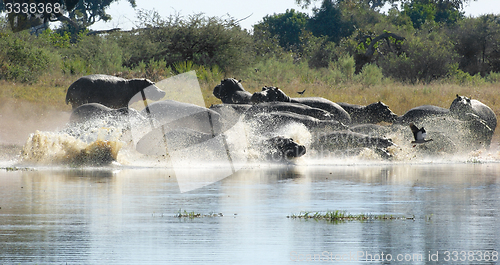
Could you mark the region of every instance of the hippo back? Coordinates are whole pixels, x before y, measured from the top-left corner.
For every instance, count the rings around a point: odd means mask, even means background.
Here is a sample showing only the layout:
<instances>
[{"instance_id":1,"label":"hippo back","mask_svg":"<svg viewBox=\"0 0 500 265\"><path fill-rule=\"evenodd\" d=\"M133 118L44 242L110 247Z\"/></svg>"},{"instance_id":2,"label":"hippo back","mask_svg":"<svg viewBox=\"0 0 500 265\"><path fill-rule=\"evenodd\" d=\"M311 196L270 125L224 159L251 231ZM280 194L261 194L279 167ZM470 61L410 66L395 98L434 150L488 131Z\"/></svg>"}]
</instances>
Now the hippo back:
<instances>
[{"instance_id":1,"label":"hippo back","mask_svg":"<svg viewBox=\"0 0 500 265\"><path fill-rule=\"evenodd\" d=\"M320 120L313 117L296 113L285 111L261 113L254 115L245 117L245 121L249 121L253 129L263 133L268 133L281 130L285 126L293 123L298 124L302 124L312 133L325 133L338 130L346 130L348 127L341 123L335 120Z\"/></svg>"},{"instance_id":2,"label":"hippo back","mask_svg":"<svg viewBox=\"0 0 500 265\"><path fill-rule=\"evenodd\" d=\"M489 127L494 131L497 125L497 120L496 115L490 107L489 107L483 103L477 100L472 99L471 102L472 108L473 106L474 113L484 120Z\"/></svg>"},{"instance_id":3,"label":"hippo back","mask_svg":"<svg viewBox=\"0 0 500 265\"><path fill-rule=\"evenodd\" d=\"M322 109L330 113L333 117L333 119L337 120L345 124L351 124L351 118L349 114L341 107L337 104L329 100L319 97L293 98L288 97L283 91L276 87L264 87L261 92L257 92L253 94L251 99L252 103L271 102L276 101L280 102L284 102L299 103L313 108Z\"/></svg>"},{"instance_id":4,"label":"hippo back","mask_svg":"<svg viewBox=\"0 0 500 265\"><path fill-rule=\"evenodd\" d=\"M72 111L70 118L70 122L73 123L92 121L94 119L101 119L112 118L117 119L127 117L128 115L132 115L135 117L142 117L138 112L132 109L124 108L116 109L112 109L98 103L88 103L79 106Z\"/></svg>"},{"instance_id":5,"label":"hippo back","mask_svg":"<svg viewBox=\"0 0 500 265\"><path fill-rule=\"evenodd\" d=\"M262 88L262 91L254 93L251 98L251 102L255 104L255 103L270 102L291 102L291 100L289 96L288 96L281 90L277 87L270 87L266 86Z\"/></svg>"},{"instance_id":6,"label":"hippo back","mask_svg":"<svg viewBox=\"0 0 500 265\"><path fill-rule=\"evenodd\" d=\"M347 112L338 104L324 98L318 97L307 97L303 98L292 98L290 102L296 103L300 103L311 107L316 108L322 109L329 112L333 117L333 119L337 120L345 124L351 124L351 118L348 112Z\"/></svg>"},{"instance_id":7,"label":"hippo back","mask_svg":"<svg viewBox=\"0 0 500 265\"><path fill-rule=\"evenodd\" d=\"M152 118L156 125L164 125L165 130L171 130L177 128L185 128L209 134L221 132L221 121L220 116L217 112L192 104L169 100L163 100L148 105L148 107L150 114L148 114L146 109L141 110L141 114L146 117Z\"/></svg>"},{"instance_id":8,"label":"hippo back","mask_svg":"<svg viewBox=\"0 0 500 265\"><path fill-rule=\"evenodd\" d=\"M247 110L246 115L255 115L256 113L271 112L289 112L309 116L316 118L320 120L331 120L335 118L328 112L322 109L311 107L307 105L298 103L280 102L265 102L263 103L255 104Z\"/></svg>"},{"instance_id":9,"label":"hippo back","mask_svg":"<svg viewBox=\"0 0 500 265\"><path fill-rule=\"evenodd\" d=\"M392 123L396 120L398 116L390 110L387 105L379 101L380 102L370 104L366 106L346 103L341 102L336 104L341 106L351 117L352 123L355 124L373 123L386 122Z\"/></svg>"},{"instance_id":10,"label":"hippo back","mask_svg":"<svg viewBox=\"0 0 500 265\"><path fill-rule=\"evenodd\" d=\"M161 99L166 93L155 87L153 82L146 79L133 79L129 80L122 78L113 76L96 74L82 77L73 83L68 89L66 97L66 103L71 104L73 109L74 109L83 104L90 103L98 103L115 109L127 107L131 99L140 91L150 86L154 88L150 92L148 89L148 98L155 100Z\"/></svg>"},{"instance_id":11,"label":"hippo back","mask_svg":"<svg viewBox=\"0 0 500 265\"><path fill-rule=\"evenodd\" d=\"M411 109L397 119L396 123L406 125L413 122L414 123L419 122L424 119L443 116L444 117L450 115L450 110L445 108L440 107L431 105L423 105Z\"/></svg>"},{"instance_id":12,"label":"hippo back","mask_svg":"<svg viewBox=\"0 0 500 265\"><path fill-rule=\"evenodd\" d=\"M216 105L212 105L209 109L216 112L220 115L222 124L222 130L225 131L229 129L235 125L240 119L248 109L253 106L249 104L218 104Z\"/></svg>"}]
</instances>

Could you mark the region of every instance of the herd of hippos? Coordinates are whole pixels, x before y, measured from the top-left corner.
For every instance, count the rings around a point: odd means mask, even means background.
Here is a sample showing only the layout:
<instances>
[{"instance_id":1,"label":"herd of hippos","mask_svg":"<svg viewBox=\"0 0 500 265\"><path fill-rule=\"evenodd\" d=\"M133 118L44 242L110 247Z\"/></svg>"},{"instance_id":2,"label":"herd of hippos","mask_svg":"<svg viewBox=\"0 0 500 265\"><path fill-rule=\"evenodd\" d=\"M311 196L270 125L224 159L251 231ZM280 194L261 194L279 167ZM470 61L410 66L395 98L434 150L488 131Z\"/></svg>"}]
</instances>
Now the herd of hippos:
<instances>
[{"instance_id":1,"label":"herd of hippos","mask_svg":"<svg viewBox=\"0 0 500 265\"><path fill-rule=\"evenodd\" d=\"M162 100L166 93L146 79L126 79L105 75L90 75L78 79L67 89L66 104L71 104L73 109L70 120L73 125L98 119L117 120L132 116L144 121L144 126L152 119L162 127L162 134L176 135L178 144L172 142L168 148L181 148L186 145L199 143L212 137L223 134L238 122L249 124L248 142L259 147L261 157L266 159L275 158L290 159L302 156L306 153L306 147L283 134L283 130L287 125L294 124L306 129L312 136L307 145L308 152L322 156L326 154L356 155L368 149L384 158L391 158L396 150L404 145L427 154L433 154L466 152L489 147L497 122L495 113L489 107L477 100L458 95L453 99L449 108L427 105L412 108L400 117L392 112L388 106L380 101L364 106L345 103L336 103L321 97L290 97L277 87L263 87L261 91L252 94L245 90L240 81L232 78L224 79L214 88L213 95L223 102L206 108L191 104L170 100ZM140 101L146 98L158 101L148 104L141 112L128 107L130 102ZM137 150L141 152L140 147L142 139L137 143ZM398 139L397 145L391 139ZM148 153L146 146L144 153ZM144 92L148 87L146 96Z\"/></svg>"}]
</instances>

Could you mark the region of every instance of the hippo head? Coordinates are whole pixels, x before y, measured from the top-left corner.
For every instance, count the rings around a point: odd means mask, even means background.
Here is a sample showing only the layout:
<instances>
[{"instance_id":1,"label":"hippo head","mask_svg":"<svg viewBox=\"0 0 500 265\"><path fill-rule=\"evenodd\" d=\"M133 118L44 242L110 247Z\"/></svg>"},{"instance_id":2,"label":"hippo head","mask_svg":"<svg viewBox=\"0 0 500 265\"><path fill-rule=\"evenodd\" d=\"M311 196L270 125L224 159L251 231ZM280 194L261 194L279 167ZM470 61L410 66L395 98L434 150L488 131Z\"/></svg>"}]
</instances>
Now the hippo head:
<instances>
[{"instance_id":1,"label":"hippo head","mask_svg":"<svg viewBox=\"0 0 500 265\"><path fill-rule=\"evenodd\" d=\"M163 98L166 94L166 92L160 89L156 86L154 82L150 81L149 79L141 78L139 79L133 79L129 80L129 85L133 88L134 92L134 94L140 92L142 89L145 93L145 95L148 99L155 100L159 100Z\"/></svg>"},{"instance_id":2,"label":"hippo head","mask_svg":"<svg viewBox=\"0 0 500 265\"><path fill-rule=\"evenodd\" d=\"M388 106L380 101L376 102L378 103L373 103L366 106L366 110L371 114L370 116L372 120L371 123L387 122L391 123L395 121L398 117L398 115L392 112Z\"/></svg>"},{"instance_id":3,"label":"hippo head","mask_svg":"<svg viewBox=\"0 0 500 265\"><path fill-rule=\"evenodd\" d=\"M221 83L215 87L213 92L214 96L220 99L225 103L233 103L231 102L227 102L231 97L232 99L232 94L238 91L245 92L245 90L241 84L241 80L237 80L233 78L229 78L227 79L221 80Z\"/></svg>"},{"instance_id":4,"label":"hippo head","mask_svg":"<svg viewBox=\"0 0 500 265\"><path fill-rule=\"evenodd\" d=\"M470 113L474 113L470 98L464 96L460 96L457 94L455 99L454 100L451 104L449 109L453 116L458 117L464 117L465 114Z\"/></svg>"},{"instance_id":5,"label":"hippo head","mask_svg":"<svg viewBox=\"0 0 500 265\"><path fill-rule=\"evenodd\" d=\"M303 156L306 152L305 146L297 143L291 138L287 138L282 136L276 136L265 141L265 143L269 149L268 158L274 161L278 161L287 160Z\"/></svg>"},{"instance_id":6,"label":"hippo head","mask_svg":"<svg viewBox=\"0 0 500 265\"><path fill-rule=\"evenodd\" d=\"M251 100L252 103L273 102L291 102L290 97L289 97L281 90L277 87L269 87L265 86L267 87L263 87L261 92L257 92L252 95Z\"/></svg>"}]
</instances>

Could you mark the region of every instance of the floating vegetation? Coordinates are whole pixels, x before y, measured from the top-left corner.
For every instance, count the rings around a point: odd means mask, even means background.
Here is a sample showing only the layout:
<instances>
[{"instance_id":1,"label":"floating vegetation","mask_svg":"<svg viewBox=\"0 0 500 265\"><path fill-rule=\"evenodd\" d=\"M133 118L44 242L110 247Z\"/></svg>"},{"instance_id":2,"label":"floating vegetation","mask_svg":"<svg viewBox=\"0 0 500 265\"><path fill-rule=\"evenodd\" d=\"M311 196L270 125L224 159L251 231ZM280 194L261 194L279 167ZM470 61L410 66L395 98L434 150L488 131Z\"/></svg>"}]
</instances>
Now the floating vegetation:
<instances>
[{"instance_id":1,"label":"floating vegetation","mask_svg":"<svg viewBox=\"0 0 500 265\"><path fill-rule=\"evenodd\" d=\"M8 171L34 171L34 169L33 168L23 167L0 167L0 169Z\"/></svg>"},{"instance_id":2,"label":"floating vegetation","mask_svg":"<svg viewBox=\"0 0 500 265\"><path fill-rule=\"evenodd\" d=\"M389 215L384 214L382 215L362 214L356 215L351 214L344 211L337 210L335 211L327 211L326 213L322 212L301 212L298 214L292 214L286 218L299 219L305 219L324 220L330 222L336 222L359 221L384 220L415 220L415 216L409 217Z\"/></svg>"},{"instance_id":3,"label":"floating vegetation","mask_svg":"<svg viewBox=\"0 0 500 265\"><path fill-rule=\"evenodd\" d=\"M178 213L175 216L175 217L180 218L188 218L190 219L208 217L223 217L223 214L221 213L217 213L213 212L208 214L204 214L193 212L195 211L189 212L185 211L187 210L182 211L182 209L179 209Z\"/></svg>"}]
</instances>

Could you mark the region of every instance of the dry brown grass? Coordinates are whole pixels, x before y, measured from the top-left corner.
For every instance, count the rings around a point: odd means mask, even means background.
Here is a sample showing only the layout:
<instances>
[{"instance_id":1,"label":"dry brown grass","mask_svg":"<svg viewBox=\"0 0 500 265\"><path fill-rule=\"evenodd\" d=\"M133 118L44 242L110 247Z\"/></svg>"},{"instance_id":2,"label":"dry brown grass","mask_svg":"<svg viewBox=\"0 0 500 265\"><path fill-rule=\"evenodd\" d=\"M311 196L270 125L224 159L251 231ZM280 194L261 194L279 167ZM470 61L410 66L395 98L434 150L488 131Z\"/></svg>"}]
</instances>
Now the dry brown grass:
<instances>
[{"instance_id":1,"label":"dry brown grass","mask_svg":"<svg viewBox=\"0 0 500 265\"><path fill-rule=\"evenodd\" d=\"M65 104L65 100L67 89L71 84L78 79L78 77L69 75L57 74L58 75L48 74L39 79L41 80L36 83L32 84L9 82L10 81L0 80L0 103L7 101L19 101L25 103L31 103L40 107L55 110L69 110L72 108Z\"/></svg>"}]
</instances>

